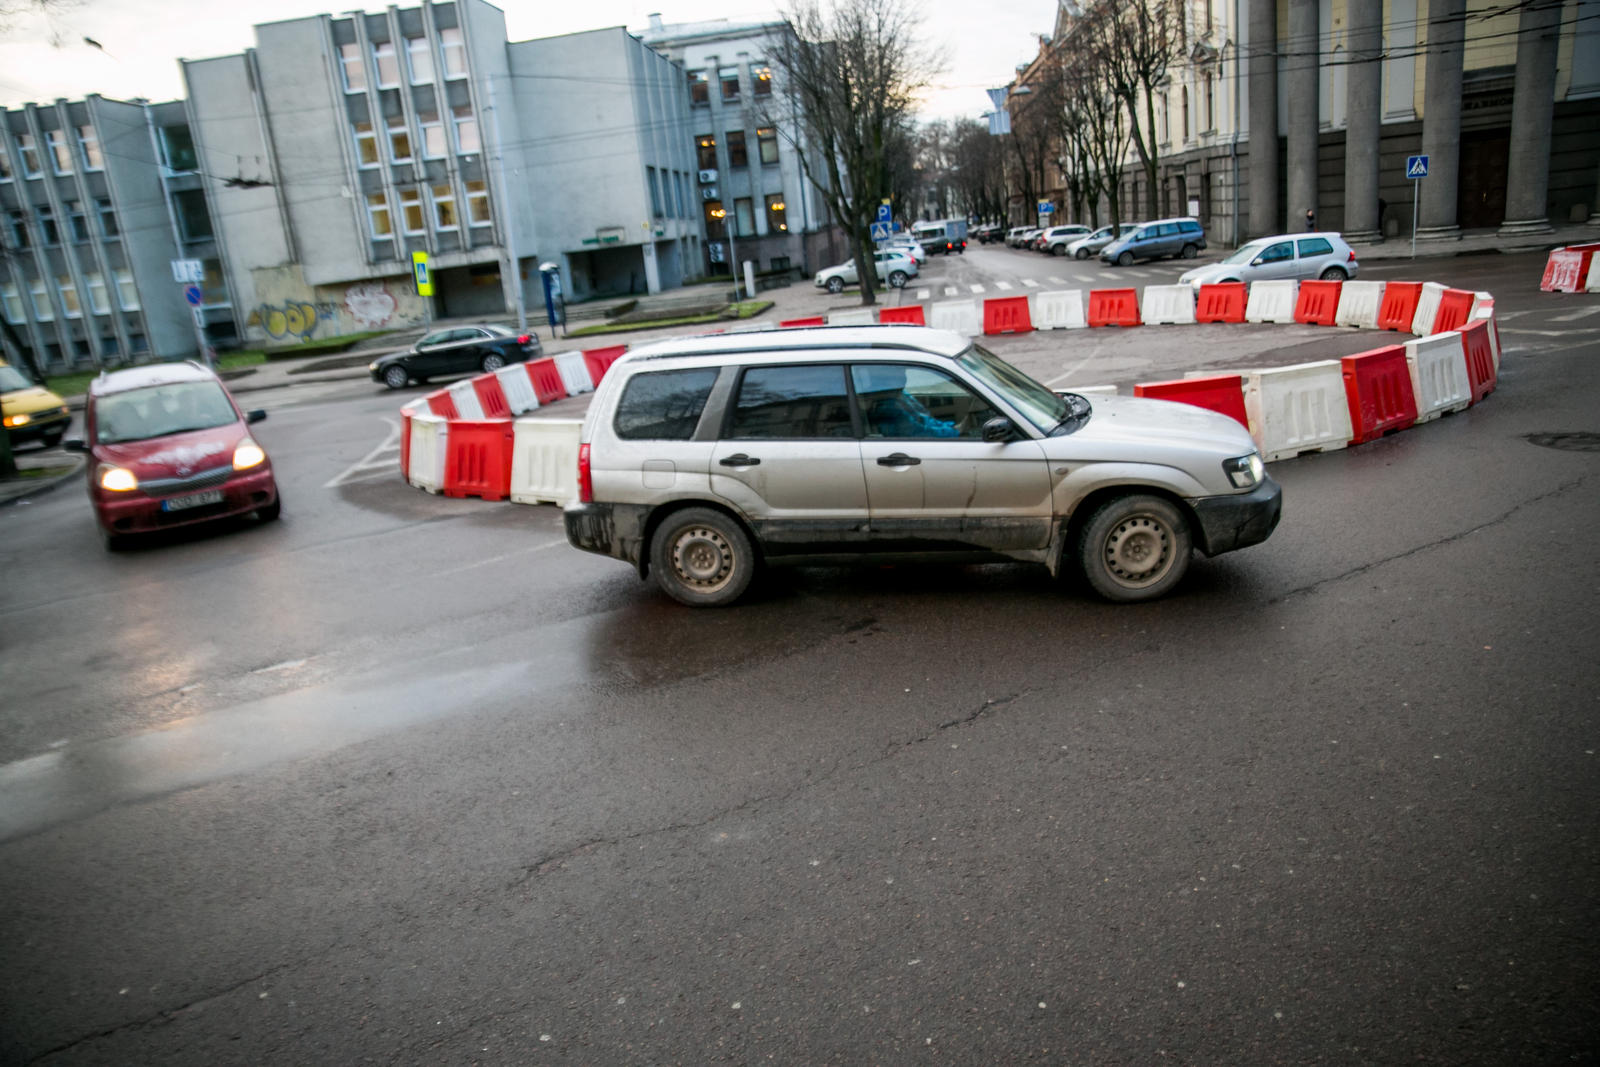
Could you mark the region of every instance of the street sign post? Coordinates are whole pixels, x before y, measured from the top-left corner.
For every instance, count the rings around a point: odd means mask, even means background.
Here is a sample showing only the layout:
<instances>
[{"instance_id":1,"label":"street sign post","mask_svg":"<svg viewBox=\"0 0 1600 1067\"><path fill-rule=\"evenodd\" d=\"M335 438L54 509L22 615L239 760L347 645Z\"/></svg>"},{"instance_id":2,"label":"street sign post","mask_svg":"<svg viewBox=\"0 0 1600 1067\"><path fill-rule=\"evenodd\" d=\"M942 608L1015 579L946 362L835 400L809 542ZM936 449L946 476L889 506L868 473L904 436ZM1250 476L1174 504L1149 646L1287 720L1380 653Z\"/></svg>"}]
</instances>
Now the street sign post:
<instances>
[{"instance_id":1,"label":"street sign post","mask_svg":"<svg viewBox=\"0 0 1600 1067\"><path fill-rule=\"evenodd\" d=\"M415 251L412 255L413 274L418 295L423 296L433 296L434 288L431 282L431 275L428 256L427 252Z\"/></svg>"},{"instance_id":2,"label":"street sign post","mask_svg":"<svg viewBox=\"0 0 1600 1067\"><path fill-rule=\"evenodd\" d=\"M871 224L870 230L872 239L876 242L880 242L887 241L890 235L890 229L889 224L883 221L879 221Z\"/></svg>"},{"instance_id":3,"label":"street sign post","mask_svg":"<svg viewBox=\"0 0 1600 1067\"><path fill-rule=\"evenodd\" d=\"M204 266L202 261L197 259L178 259L170 261L173 278L178 284L202 283L204 279Z\"/></svg>"},{"instance_id":4,"label":"street sign post","mask_svg":"<svg viewBox=\"0 0 1600 1067\"><path fill-rule=\"evenodd\" d=\"M1420 181L1428 176L1429 166L1429 154L1407 156L1406 169L1406 177L1414 181ZM1418 207L1420 196L1420 185L1416 185L1413 191L1412 259L1415 259L1416 241L1416 234L1418 222Z\"/></svg>"},{"instance_id":5,"label":"street sign post","mask_svg":"<svg viewBox=\"0 0 1600 1067\"><path fill-rule=\"evenodd\" d=\"M1054 204L1050 201L1040 201L1037 206L1039 215L1051 215L1054 211Z\"/></svg>"},{"instance_id":6,"label":"street sign post","mask_svg":"<svg viewBox=\"0 0 1600 1067\"><path fill-rule=\"evenodd\" d=\"M886 200L878 206L876 213L876 222L885 225L892 223L892 210L891 203Z\"/></svg>"},{"instance_id":7,"label":"street sign post","mask_svg":"<svg viewBox=\"0 0 1600 1067\"><path fill-rule=\"evenodd\" d=\"M191 284L184 288L184 297L187 303L193 307L200 307L203 302L203 293L200 286Z\"/></svg>"}]
</instances>

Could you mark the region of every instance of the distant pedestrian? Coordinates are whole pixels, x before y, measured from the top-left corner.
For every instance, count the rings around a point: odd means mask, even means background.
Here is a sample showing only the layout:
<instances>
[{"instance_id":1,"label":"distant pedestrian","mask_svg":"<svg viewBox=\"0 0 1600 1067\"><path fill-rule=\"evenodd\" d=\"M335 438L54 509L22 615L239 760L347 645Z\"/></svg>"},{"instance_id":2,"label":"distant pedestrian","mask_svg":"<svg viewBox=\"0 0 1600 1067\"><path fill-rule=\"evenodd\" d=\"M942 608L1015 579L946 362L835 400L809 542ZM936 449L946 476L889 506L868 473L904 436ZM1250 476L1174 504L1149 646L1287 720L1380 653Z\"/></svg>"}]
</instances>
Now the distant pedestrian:
<instances>
[{"instance_id":1,"label":"distant pedestrian","mask_svg":"<svg viewBox=\"0 0 1600 1067\"><path fill-rule=\"evenodd\" d=\"M1307 231L1316 231L1315 211L1308 208L1305 213L1306 227Z\"/></svg>"}]
</instances>

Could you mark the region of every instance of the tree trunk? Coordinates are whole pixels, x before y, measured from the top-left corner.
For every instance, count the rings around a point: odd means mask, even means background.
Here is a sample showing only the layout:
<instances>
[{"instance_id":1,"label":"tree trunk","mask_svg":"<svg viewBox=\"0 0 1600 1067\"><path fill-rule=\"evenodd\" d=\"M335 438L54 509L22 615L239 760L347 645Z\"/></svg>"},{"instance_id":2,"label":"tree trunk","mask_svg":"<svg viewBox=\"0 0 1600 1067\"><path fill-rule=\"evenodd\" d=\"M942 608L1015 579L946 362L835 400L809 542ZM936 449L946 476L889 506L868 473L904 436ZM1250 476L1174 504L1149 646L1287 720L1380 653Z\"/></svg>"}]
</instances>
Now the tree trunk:
<instances>
[{"instance_id":1,"label":"tree trunk","mask_svg":"<svg viewBox=\"0 0 1600 1067\"><path fill-rule=\"evenodd\" d=\"M876 265L873 257L874 247L870 240L862 235L867 231L857 228L852 233L861 297L862 306L873 306L876 302Z\"/></svg>"}]
</instances>

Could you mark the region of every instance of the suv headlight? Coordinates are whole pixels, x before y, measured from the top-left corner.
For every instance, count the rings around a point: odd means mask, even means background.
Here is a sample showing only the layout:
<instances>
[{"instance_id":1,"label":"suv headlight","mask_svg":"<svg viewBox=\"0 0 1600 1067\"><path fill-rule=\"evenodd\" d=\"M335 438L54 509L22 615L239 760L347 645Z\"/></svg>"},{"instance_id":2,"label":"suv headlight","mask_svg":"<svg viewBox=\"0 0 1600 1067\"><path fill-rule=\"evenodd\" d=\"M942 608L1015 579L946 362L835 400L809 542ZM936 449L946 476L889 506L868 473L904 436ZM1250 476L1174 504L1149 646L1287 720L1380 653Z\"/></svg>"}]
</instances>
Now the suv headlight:
<instances>
[{"instance_id":1,"label":"suv headlight","mask_svg":"<svg viewBox=\"0 0 1600 1067\"><path fill-rule=\"evenodd\" d=\"M122 492L131 491L137 488L138 484L136 476L128 469L111 465L102 465L99 469L97 477L98 484L104 489L109 491Z\"/></svg>"},{"instance_id":2,"label":"suv headlight","mask_svg":"<svg viewBox=\"0 0 1600 1067\"><path fill-rule=\"evenodd\" d=\"M1259 453L1253 452L1248 455L1225 460L1222 465L1231 482L1236 488L1245 489L1253 488L1261 482L1264 476L1264 466Z\"/></svg>"}]
</instances>

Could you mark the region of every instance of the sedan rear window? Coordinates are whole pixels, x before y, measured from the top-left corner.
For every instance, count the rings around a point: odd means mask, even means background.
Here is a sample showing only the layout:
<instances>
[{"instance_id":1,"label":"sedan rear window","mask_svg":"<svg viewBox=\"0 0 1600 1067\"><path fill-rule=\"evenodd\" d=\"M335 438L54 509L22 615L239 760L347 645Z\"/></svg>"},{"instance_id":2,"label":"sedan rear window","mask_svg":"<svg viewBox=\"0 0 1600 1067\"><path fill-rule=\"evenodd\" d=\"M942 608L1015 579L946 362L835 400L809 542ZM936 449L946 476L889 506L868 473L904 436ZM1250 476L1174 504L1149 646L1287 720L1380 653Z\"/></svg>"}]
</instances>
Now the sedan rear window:
<instances>
[{"instance_id":1,"label":"sedan rear window","mask_svg":"<svg viewBox=\"0 0 1600 1067\"><path fill-rule=\"evenodd\" d=\"M718 372L717 368L702 368L639 373L630 378L619 401L614 427L619 438L627 440L690 440L693 435Z\"/></svg>"}]
</instances>

